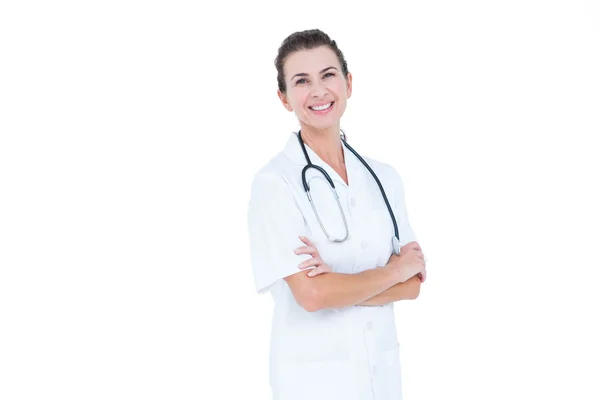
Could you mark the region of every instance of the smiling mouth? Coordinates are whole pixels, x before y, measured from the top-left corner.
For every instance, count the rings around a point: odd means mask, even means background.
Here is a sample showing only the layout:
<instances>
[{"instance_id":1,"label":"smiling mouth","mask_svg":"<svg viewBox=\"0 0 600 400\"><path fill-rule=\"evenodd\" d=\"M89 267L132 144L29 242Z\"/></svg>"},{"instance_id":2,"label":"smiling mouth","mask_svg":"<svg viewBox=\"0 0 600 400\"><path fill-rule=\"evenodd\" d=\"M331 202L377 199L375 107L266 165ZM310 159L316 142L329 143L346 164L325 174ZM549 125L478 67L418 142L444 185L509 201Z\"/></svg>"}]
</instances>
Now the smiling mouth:
<instances>
[{"instance_id":1,"label":"smiling mouth","mask_svg":"<svg viewBox=\"0 0 600 400\"><path fill-rule=\"evenodd\" d=\"M333 106L334 102L333 100L332 102L325 104L321 106L310 106L309 108L314 111L324 111L329 109Z\"/></svg>"}]
</instances>

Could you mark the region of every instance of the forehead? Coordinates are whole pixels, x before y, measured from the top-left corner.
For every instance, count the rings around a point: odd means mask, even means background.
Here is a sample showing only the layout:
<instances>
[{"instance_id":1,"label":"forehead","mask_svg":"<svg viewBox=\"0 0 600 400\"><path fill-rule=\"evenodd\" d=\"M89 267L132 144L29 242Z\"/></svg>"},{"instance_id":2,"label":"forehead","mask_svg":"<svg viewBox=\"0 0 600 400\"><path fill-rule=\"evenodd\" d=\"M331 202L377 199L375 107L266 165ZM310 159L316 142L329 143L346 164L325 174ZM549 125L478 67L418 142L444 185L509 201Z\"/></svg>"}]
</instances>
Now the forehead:
<instances>
[{"instance_id":1,"label":"forehead","mask_svg":"<svg viewBox=\"0 0 600 400\"><path fill-rule=\"evenodd\" d=\"M289 55L286 60L284 66L284 72L287 78L299 73L317 74L321 70L327 67L333 66L341 70L341 67L335 54L328 46L321 46L308 50L299 50Z\"/></svg>"}]
</instances>

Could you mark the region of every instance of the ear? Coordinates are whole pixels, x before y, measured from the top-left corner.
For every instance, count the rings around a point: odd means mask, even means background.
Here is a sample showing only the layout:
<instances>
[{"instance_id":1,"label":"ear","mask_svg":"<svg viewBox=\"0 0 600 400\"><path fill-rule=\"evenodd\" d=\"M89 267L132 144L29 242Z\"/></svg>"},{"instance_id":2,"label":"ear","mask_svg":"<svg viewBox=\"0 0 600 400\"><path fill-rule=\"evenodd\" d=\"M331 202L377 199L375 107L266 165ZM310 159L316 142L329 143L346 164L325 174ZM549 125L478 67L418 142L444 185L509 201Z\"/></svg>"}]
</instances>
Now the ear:
<instances>
[{"instance_id":1,"label":"ear","mask_svg":"<svg viewBox=\"0 0 600 400\"><path fill-rule=\"evenodd\" d=\"M279 90L277 90L277 94L284 107L289 111L293 111L293 109L289 103L287 99L287 96Z\"/></svg>"},{"instance_id":2,"label":"ear","mask_svg":"<svg viewBox=\"0 0 600 400\"><path fill-rule=\"evenodd\" d=\"M351 97L352 91L352 75L349 71L347 78L347 99Z\"/></svg>"}]
</instances>

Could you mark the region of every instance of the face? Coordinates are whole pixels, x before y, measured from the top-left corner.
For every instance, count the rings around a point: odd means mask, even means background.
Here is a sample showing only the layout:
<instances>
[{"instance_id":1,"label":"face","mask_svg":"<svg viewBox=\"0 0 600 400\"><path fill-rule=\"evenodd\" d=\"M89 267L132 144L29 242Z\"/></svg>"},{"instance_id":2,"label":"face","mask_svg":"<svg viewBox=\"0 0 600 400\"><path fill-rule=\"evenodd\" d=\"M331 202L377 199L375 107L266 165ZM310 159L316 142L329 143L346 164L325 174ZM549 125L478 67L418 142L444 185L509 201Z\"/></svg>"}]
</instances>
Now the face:
<instances>
[{"instance_id":1,"label":"face","mask_svg":"<svg viewBox=\"0 0 600 400\"><path fill-rule=\"evenodd\" d=\"M287 58L284 65L284 77L287 89L285 95L278 90L278 96L287 110L295 113L301 124L311 126L317 129L324 129L332 127L339 127L339 123L346 107L346 100L351 97L352 85L352 77L349 72L347 81L343 74L341 66L335 53L328 46L322 46L309 50L303 50L292 53Z\"/></svg>"}]
</instances>

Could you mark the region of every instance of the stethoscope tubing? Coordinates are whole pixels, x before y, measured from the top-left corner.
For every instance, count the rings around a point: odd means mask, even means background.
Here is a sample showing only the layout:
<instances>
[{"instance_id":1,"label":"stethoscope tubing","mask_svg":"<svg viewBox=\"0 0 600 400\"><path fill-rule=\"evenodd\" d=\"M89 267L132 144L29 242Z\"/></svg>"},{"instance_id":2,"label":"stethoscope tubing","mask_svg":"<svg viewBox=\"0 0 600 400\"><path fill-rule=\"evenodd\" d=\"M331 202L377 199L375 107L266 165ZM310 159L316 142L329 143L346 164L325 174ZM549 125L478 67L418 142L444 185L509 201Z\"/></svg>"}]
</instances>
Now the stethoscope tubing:
<instances>
[{"instance_id":1,"label":"stethoscope tubing","mask_svg":"<svg viewBox=\"0 0 600 400\"><path fill-rule=\"evenodd\" d=\"M337 195L333 181L327 172L322 167L312 164L307 152L305 145L301 137L301 130L299 130L297 136L307 162L307 164L302 171L302 181L304 189L308 196L312 206L312 200L310 194L310 188L307 183L306 178L306 173L308 169L315 168L324 175L334 192L339 204L339 198ZM384 189L380 181L377 176L365 160L341 137L342 142L359 160L367 169L373 177L379 188L391 218L393 225L395 238L399 241L399 237L398 226ZM327 234L319 218L319 221L324 232ZM313 210L316 211L313 204Z\"/></svg>"}]
</instances>

